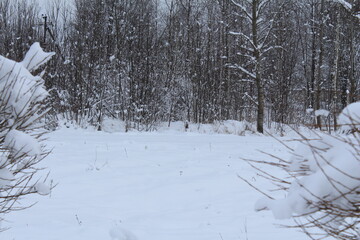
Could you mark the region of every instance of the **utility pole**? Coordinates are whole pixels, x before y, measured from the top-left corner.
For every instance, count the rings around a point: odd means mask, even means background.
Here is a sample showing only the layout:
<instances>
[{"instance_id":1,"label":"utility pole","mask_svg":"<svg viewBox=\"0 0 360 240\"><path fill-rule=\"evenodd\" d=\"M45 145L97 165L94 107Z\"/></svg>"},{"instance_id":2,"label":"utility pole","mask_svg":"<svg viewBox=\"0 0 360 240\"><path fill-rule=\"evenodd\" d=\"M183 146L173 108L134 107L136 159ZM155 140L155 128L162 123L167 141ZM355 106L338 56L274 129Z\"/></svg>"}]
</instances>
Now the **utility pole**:
<instances>
[{"instance_id":1,"label":"utility pole","mask_svg":"<svg viewBox=\"0 0 360 240\"><path fill-rule=\"evenodd\" d=\"M47 16L46 15L42 15L42 16L44 20L44 25L43 23L44 27L44 31L43 40L43 44L46 45L46 34L48 30L47 23Z\"/></svg>"},{"instance_id":2,"label":"utility pole","mask_svg":"<svg viewBox=\"0 0 360 240\"><path fill-rule=\"evenodd\" d=\"M58 51L58 52L63 60L64 61L65 61L65 57L64 57L60 48L56 42L55 38L51 30L48 26L48 22L47 19L48 19L47 15L43 14L42 17L44 19L44 23L42 24L40 24L44 26L43 40L42 44L44 48L45 48L47 44L46 41L46 37L48 32L50 36L53 41L55 46ZM51 23L50 24L51 26Z\"/></svg>"}]
</instances>

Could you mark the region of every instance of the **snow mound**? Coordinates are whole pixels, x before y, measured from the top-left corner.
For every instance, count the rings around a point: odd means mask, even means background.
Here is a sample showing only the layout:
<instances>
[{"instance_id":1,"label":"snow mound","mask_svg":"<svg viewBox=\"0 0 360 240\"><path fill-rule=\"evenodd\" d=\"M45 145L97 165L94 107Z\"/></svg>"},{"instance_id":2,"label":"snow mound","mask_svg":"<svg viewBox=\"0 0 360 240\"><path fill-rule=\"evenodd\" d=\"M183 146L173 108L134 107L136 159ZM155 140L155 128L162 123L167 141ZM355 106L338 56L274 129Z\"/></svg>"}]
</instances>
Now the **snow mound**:
<instances>
[{"instance_id":1,"label":"snow mound","mask_svg":"<svg viewBox=\"0 0 360 240\"><path fill-rule=\"evenodd\" d=\"M137 238L133 233L128 230L118 227L113 227L109 232L110 236L112 239L113 240L137 240Z\"/></svg>"},{"instance_id":2,"label":"snow mound","mask_svg":"<svg viewBox=\"0 0 360 240\"><path fill-rule=\"evenodd\" d=\"M227 121L220 122L216 122L214 125L214 130L216 133L240 135L245 135L245 133L246 131L255 132L254 128L250 122L244 121L226 120Z\"/></svg>"},{"instance_id":3,"label":"snow mound","mask_svg":"<svg viewBox=\"0 0 360 240\"><path fill-rule=\"evenodd\" d=\"M109 133L118 132L125 132L126 130L126 125L124 121L118 119L112 118L106 117L108 118L104 118L101 124L101 127L102 131L109 132Z\"/></svg>"},{"instance_id":4,"label":"snow mound","mask_svg":"<svg viewBox=\"0 0 360 240\"><path fill-rule=\"evenodd\" d=\"M189 132L205 134L225 134L240 135L244 135L248 132L255 133L255 124L245 121L227 120L225 121L216 121L213 123L205 124L189 123L180 121L172 122L171 123L169 128L168 123L165 123L160 126L158 130L161 131L170 131Z\"/></svg>"}]
</instances>

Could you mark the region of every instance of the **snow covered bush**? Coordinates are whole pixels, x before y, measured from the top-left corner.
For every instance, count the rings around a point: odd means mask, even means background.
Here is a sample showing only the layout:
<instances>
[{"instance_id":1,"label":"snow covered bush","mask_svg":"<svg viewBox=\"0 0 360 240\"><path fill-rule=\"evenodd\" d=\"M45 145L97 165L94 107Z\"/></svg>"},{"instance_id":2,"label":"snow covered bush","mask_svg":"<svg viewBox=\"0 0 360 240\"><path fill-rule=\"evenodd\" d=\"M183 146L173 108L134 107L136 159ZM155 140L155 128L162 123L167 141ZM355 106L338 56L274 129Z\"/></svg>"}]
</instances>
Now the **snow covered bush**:
<instances>
[{"instance_id":1,"label":"snow covered bush","mask_svg":"<svg viewBox=\"0 0 360 240\"><path fill-rule=\"evenodd\" d=\"M299 145L294 149L287 145L292 154L289 160L277 159L273 161L256 161L248 160L248 163L256 169L259 175L269 180L275 185L277 190L285 191L286 198L275 199L273 194L268 194L259 188L255 188L267 197L256 201L255 210L270 210L277 219L293 218L296 222L295 227L299 228L313 239L320 239L333 236L337 239L360 239L360 135L357 130L360 123L360 103L353 103L344 109L339 117L339 123L347 130L346 134L341 133L330 135L315 130L310 138L300 134ZM264 171L258 164L265 164L284 171L285 177L276 176L268 171Z\"/></svg>"},{"instance_id":2,"label":"snow covered bush","mask_svg":"<svg viewBox=\"0 0 360 240\"><path fill-rule=\"evenodd\" d=\"M44 132L40 121L47 111L43 103L48 94L44 87L44 80L39 76L34 76L29 72L37 70L40 66L48 61L54 53L44 53L39 44L34 42L22 62L15 62L0 55L0 221L3 215L11 211L24 208L18 202L23 196L34 193L45 195L49 193L50 189L43 183L34 179L35 175L38 170L35 165L44 158L47 154L43 146L40 142Z\"/></svg>"}]
</instances>

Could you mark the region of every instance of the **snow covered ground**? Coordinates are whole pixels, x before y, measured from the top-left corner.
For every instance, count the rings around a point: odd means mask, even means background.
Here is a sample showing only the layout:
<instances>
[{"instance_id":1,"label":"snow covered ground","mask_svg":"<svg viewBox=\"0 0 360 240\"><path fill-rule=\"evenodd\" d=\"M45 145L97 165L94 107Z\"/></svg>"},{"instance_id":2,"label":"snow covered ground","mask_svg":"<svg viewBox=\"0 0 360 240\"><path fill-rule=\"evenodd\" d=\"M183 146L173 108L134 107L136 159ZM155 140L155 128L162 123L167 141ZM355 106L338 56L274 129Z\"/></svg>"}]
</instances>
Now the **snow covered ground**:
<instances>
[{"instance_id":1,"label":"snow covered ground","mask_svg":"<svg viewBox=\"0 0 360 240\"><path fill-rule=\"evenodd\" d=\"M304 235L293 229L279 228L273 224L291 223L291 221L275 221L271 212L254 212L254 203L261 196L236 176L241 175L255 184L268 188L268 184L256 177L253 170L240 158L266 158L257 149L287 158L288 154L285 148L272 138L252 135L245 136L175 132L149 133L109 133L64 128L50 134L48 143L48 147L54 147L52 154L41 163L51 171L50 179L59 184L49 196L32 196L24 199L23 204L29 204L38 201L32 208L8 214L2 227L10 226L10 229L0 234L0 239L8 240L134 240L262 240L266 239L287 240L306 239Z\"/></svg>"}]
</instances>

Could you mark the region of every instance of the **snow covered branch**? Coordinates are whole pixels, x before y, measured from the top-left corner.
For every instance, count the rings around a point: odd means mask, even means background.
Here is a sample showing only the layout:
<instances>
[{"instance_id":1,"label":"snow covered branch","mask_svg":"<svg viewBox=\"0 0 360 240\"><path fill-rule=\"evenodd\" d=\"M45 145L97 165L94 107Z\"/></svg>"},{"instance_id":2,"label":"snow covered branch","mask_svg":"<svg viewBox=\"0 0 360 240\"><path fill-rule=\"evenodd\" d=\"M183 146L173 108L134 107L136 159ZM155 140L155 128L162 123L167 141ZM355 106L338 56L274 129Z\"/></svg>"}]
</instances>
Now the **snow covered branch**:
<instances>
[{"instance_id":1,"label":"snow covered branch","mask_svg":"<svg viewBox=\"0 0 360 240\"><path fill-rule=\"evenodd\" d=\"M239 3L234 0L231 0L234 5L240 9L241 9L241 10L246 16L250 21L251 23L252 17L252 16L248 11L246 8L246 7Z\"/></svg>"},{"instance_id":2,"label":"snow covered branch","mask_svg":"<svg viewBox=\"0 0 360 240\"><path fill-rule=\"evenodd\" d=\"M235 36L239 36L243 37L255 50L257 47L257 45L256 47L250 37L241 32L236 32L230 31L229 34Z\"/></svg>"},{"instance_id":3,"label":"snow covered branch","mask_svg":"<svg viewBox=\"0 0 360 240\"><path fill-rule=\"evenodd\" d=\"M229 68L236 69L240 70L241 71L250 77L254 79L256 78L256 75L253 73L247 70L241 66L237 64L232 64L234 65L230 65Z\"/></svg>"},{"instance_id":4,"label":"snow covered branch","mask_svg":"<svg viewBox=\"0 0 360 240\"><path fill-rule=\"evenodd\" d=\"M344 0L332 0L335 2L340 4L348 11L353 14L353 16L359 19L360 19L360 10L359 8L356 12L355 7L355 5L356 1L353 2L355 3L349 3L348 1Z\"/></svg>"}]
</instances>

